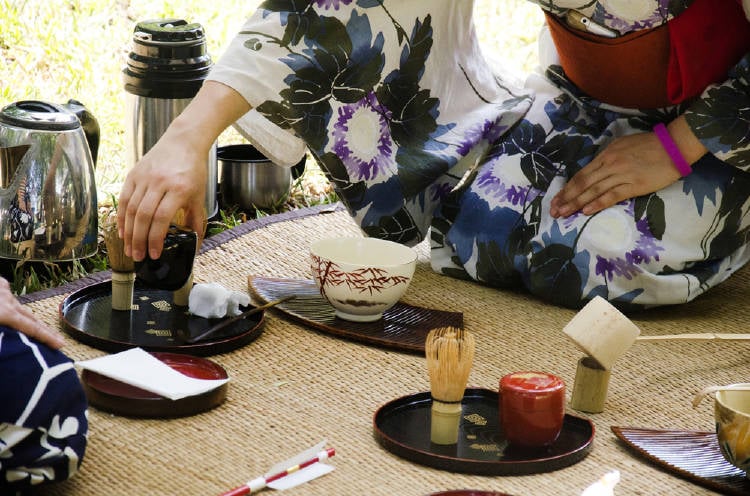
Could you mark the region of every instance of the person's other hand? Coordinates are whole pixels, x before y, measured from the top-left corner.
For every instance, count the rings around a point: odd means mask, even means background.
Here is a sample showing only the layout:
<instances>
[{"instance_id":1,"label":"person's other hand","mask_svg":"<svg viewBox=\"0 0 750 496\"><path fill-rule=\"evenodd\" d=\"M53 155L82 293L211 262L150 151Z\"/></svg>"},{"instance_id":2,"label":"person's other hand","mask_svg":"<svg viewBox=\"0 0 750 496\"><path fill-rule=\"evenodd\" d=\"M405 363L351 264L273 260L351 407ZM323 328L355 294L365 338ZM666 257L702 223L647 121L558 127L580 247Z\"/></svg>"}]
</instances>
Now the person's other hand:
<instances>
[{"instance_id":1,"label":"person's other hand","mask_svg":"<svg viewBox=\"0 0 750 496\"><path fill-rule=\"evenodd\" d=\"M153 260L159 258L169 226L181 208L184 214L181 224L193 229L201 238L207 217L204 206L207 177L206 161L209 152L167 134L144 156L128 174L120 194L118 209L118 227L120 236L124 242L125 254L137 261L143 260L146 256L146 249Z\"/></svg>"},{"instance_id":2,"label":"person's other hand","mask_svg":"<svg viewBox=\"0 0 750 496\"><path fill-rule=\"evenodd\" d=\"M64 339L61 334L40 322L33 314L29 308L21 304L12 293L9 282L0 276L0 324L15 329L24 334L55 349L61 348L64 344Z\"/></svg>"},{"instance_id":3,"label":"person's other hand","mask_svg":"<svg viewBox=\"0 0 750 496\"><path fill-rule=\"evenodd\" d=\"M566 217L580 210L587 215L592 215L621 201L657 191L680 179L680 175L657 137L654 133L640 133L618 138L611 143L590 162L571 178L568 183L552 198L550 212L553 217Z\"/></svg>"}]
</instances>

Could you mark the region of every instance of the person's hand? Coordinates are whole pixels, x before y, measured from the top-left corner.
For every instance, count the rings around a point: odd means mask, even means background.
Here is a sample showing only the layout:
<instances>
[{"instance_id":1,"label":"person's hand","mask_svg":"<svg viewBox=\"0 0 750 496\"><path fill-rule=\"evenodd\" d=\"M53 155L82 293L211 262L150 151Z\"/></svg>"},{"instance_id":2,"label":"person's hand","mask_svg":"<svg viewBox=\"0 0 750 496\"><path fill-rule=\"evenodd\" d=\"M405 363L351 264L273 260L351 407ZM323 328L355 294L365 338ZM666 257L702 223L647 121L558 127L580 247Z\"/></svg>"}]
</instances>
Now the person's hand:
<instances>
[{"instance_id":1,"label":"person's hand","mask_svg":"<svg viewBox=\"0 0 750 496\"><path fill-rule=\"evenodd\" d=\"M611 143L588 164L572 177L564 187L552 199L550 212L553 217L566 217L579 210L586 215L592 215L621 201L660 190L679 179L680 175L654 133L641 133L618 138Z\"/></svg>"},{"instance_id":2,"label":"person's hand","mask_svg":"<svg viewBox=\"0 0 750 496\"><path fill-rule=\"evenodd\" d=\"M194 230L201 238L204 233L207 217L205 209L205 191L208 173L206 164L214 143L222 131L250 110L250 104L237 92L224 84L208 80L204 83L198 93L180 115L175 118L158 142L147 152L128 174L119 197L118 212L118 235L123 239L125 254L137 261L143 260L146 256L146 249L151 259L159 258L168 229L178 212L182 209L181 224Z\"/></svg>"},{"instance_id":3,"label":"person's hand","mask_svg":"<svg viewBox=\"0 0 750 496\"><path fill-rule=\"evenodd\" d=\"M181 208L185 217L180 222L202 236L206 220L206 214L204 204L207 175L206 161L208 156L208 150L197 149L190 143L165 135L138 163L128 174L120 194L118 209L118 228L120 237L124 240L124 252L136 261L144 260L147 251L152 260L159 258L169 226Z\"/></svg>"},{"instance_id":4,"label":"person's hand","mask_svg":"<svg viewBox=\"0 0 750 496\"><path fill-rule=\"evenodd\" d=\"M4 278L0 277L0 324L15 329L24 334L55 349L61 348L64 344L64 340L61 334L40 322L33 314L29 308L21 304L12 293L9 283Z\"/></svg>"},{"instance_id":5,"label":"person's hand","mask_svg":"<svg viewBox=\"0 0 750 496\"><path fill-rule=\"evenodd\" d=\"M620 137L612 142L587 165L574 175L566 185L551 200L550 214L555 218L568 216L580 210L587 215L592 215L621 201L657 191L680 179L680 175L655 133L649 132ZM708 151L692 132L683 117L679 117L668 125L670 134L686 160L691 165Z\"/></svg>"}]
</instances>

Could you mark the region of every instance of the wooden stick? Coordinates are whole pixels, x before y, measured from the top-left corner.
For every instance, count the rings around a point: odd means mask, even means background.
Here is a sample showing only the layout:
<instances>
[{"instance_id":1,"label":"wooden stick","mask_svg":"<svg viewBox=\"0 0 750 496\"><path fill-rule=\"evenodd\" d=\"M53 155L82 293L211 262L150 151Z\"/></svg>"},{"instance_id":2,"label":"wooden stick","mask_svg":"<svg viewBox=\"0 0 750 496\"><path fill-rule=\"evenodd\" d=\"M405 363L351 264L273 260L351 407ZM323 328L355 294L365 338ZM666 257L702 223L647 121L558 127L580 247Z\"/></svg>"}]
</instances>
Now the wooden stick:
<instances>
[{"instance_id":1,"label":"wooden stick","mask_svg":"<svg viewBox=\"0 0 750 496\"><path fill-rule=\"evenodd\" d=\"M673 340L698 341L707 340L750 340L750 334L746 333L687 333L683 334L659 335L640 335L635 339L638 341L650 341Z\"/></svg>"},{"instance_id":2,"label":"wooden stick","mask_svg":"<svg viewBox=\"0 0 750 496\"><path fill-rule=\"evenodd\" d=\"M223 329L229 325L234 323L249 316L276 305L289 300L294 299L297 295L290 295L268 302L262 305L255 307L240 314L227 319L217 324L195 337L191 338L186 341L188 343L194 343L205 339L218 331Z\"/></svg>"}]
</instances>

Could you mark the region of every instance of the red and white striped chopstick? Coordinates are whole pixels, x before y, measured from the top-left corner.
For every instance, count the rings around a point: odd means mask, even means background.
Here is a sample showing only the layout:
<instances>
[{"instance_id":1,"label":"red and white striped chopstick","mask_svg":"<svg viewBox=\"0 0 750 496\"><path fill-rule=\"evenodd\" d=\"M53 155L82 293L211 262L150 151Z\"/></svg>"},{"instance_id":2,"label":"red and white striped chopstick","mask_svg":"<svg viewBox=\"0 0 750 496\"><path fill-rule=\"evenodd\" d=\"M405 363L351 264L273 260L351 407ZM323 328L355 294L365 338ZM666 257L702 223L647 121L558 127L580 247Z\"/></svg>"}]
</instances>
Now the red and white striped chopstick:
<instances>
[{"instance_id":1,"label":"red and white striped chopstick","mask_svg":"<svg viewBox=\"0 0 750 496\"><path fill-rule=\"evenodd\" d=\"M221 494L220 496L244 496L259 491L267 486L271 483L300 470L316 463L321 462L335 455L335 448L328 448L319 452L315 457L292 466L278 473L267 476L261 476L254 479L241 486Z\"/></svg>"}]
</instances>

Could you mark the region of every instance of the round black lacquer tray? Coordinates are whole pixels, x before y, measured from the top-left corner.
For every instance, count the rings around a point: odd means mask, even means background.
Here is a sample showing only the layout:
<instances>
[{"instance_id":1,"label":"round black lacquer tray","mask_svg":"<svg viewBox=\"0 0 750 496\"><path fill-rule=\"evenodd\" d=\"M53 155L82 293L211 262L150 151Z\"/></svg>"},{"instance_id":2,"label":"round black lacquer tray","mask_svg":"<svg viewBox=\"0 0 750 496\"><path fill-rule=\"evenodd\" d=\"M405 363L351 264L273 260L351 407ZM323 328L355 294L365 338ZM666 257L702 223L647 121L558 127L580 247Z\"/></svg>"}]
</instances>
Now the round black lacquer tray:
<instances>
[{"instance_id":1,"label":"round black lacquer tray","mask_svg":"<svg viewBox=\"0 0 750 496\"><path fill-rule=\"evenodd\" d=\"M89 370L82 370L81 381L88 400L91 405L101 410L124 416L157 418L187 416L207 411L220 405L226 398L228 383L203 393L173 400ZM227 379L228 375L222 366L204 358L189 355L163 352L152 352L155 357L179 372L193 378L212 380Z\"/></svg>"},{"instance_id":2,"label":"round black lacquer tray","mask_svg":"<svg viewBox=\"0 0 750 496\"><path fill-rule=\"evenodd\" d=\"M498 393L487 389L467 389L462 402L462 411L457 445L436 445L430 441L431 406L432 400L429 392L417 393L391 401L378 409L373 420L375 437L384 449L411 461L443 470L486 475L521 475L554 471L572 465L583 459L592 448L595 429L589 420L565 414L561 435L553 444L545 448L523 449L509 445L503 435L499 424L498 405Z\"/></svg>"},{"instance_id":3,"label":"round black lacquer tray","mask_svg":"<svg viewBox=\"0 0 750 496\"><path fill-rule=\"evenodd\" d=\"M206 339L190 343L190 339L198 336L224 319L208 319L190 314L187 307L173 304L173 292L143 287L136 284L133 300L133 308L129 311L111 310L111 283L106 281L85 287L67 296L60 304L59 313L64 331L76 340L98 349L116 353L136 346L148 351L174 352L200 356L206 356L231 351L252 342L261 334L264 321L264 311L254 314L231 324ZM245 311L253 307L240 307L240 311Z\"/></svg>"}]
</instances>

